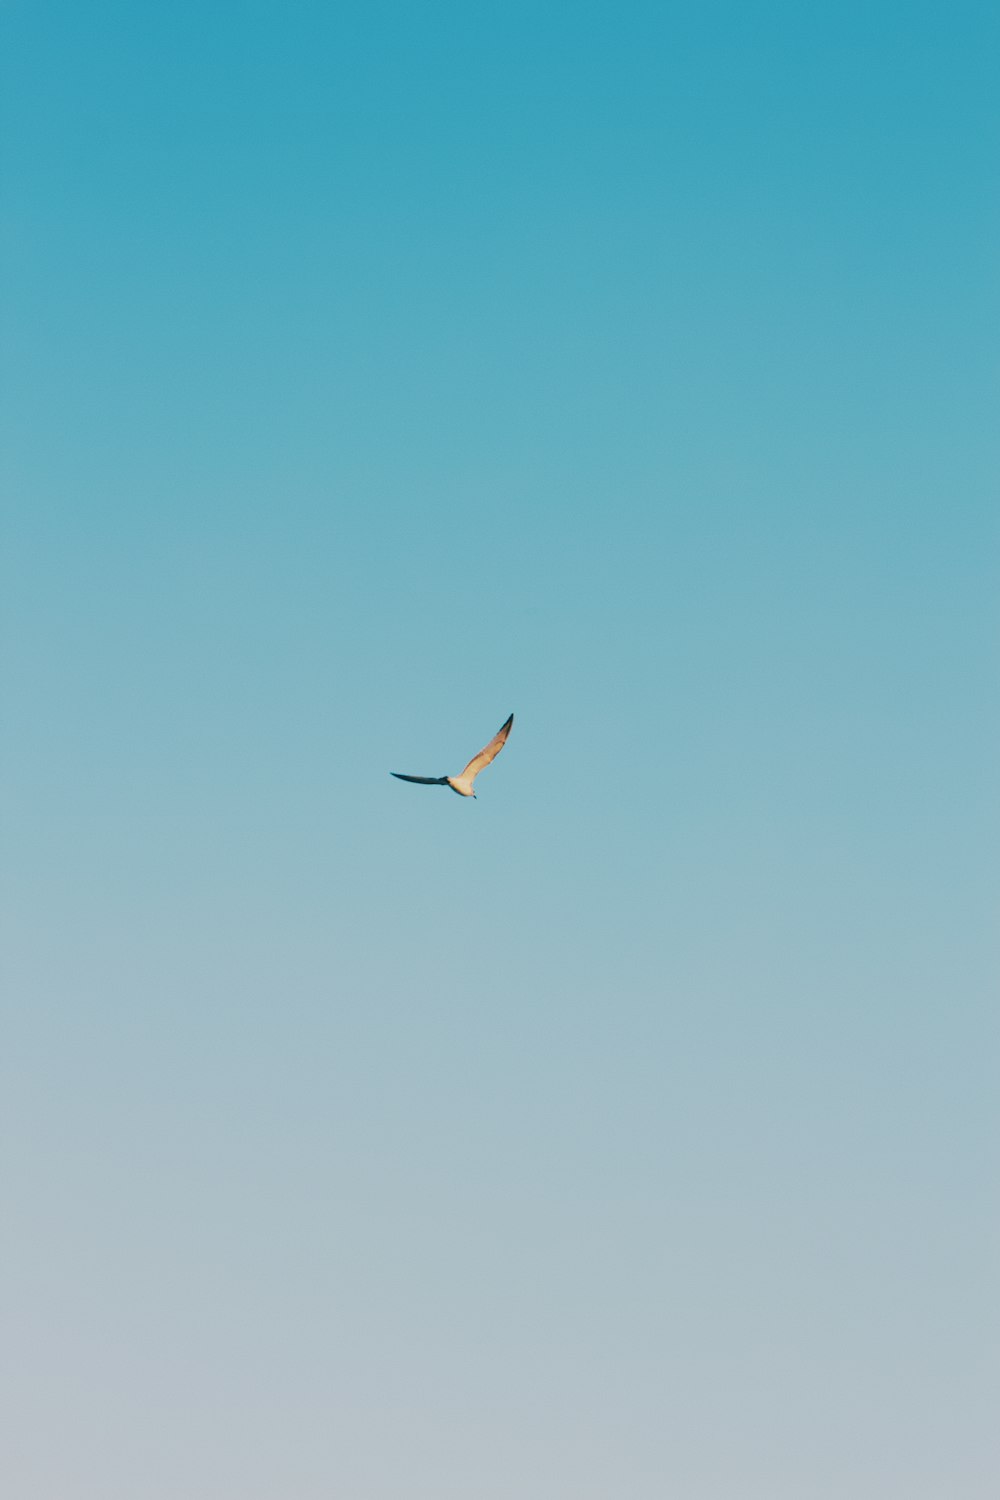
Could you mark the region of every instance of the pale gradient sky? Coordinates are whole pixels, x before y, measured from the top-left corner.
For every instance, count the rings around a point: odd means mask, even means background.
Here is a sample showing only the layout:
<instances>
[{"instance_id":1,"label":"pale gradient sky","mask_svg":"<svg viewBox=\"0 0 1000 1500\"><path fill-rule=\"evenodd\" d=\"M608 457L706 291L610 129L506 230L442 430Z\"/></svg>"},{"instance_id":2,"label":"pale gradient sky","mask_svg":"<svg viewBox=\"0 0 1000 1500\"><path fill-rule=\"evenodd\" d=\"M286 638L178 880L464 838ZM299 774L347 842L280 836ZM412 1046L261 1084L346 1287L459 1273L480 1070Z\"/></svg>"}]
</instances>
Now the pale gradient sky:
<instances>
[{"instance_id":1,"label":"pale gradient sky","mask_svg":"<svg viewBox=\"0 0 1000 1500\"><path fill-rule=\"evenodd\" d=\"M5 973L0 1078L3 1163L0 1476L20 1500L942 1500L994 1500L1000 1372L997 1035L998 543L998 22L994 5L742 5L14 4L1 18L3 363L2 760ZM475 802L391 781L389 770L455 771L513 709L516 726Z\"/></svg>"}]
</instances>

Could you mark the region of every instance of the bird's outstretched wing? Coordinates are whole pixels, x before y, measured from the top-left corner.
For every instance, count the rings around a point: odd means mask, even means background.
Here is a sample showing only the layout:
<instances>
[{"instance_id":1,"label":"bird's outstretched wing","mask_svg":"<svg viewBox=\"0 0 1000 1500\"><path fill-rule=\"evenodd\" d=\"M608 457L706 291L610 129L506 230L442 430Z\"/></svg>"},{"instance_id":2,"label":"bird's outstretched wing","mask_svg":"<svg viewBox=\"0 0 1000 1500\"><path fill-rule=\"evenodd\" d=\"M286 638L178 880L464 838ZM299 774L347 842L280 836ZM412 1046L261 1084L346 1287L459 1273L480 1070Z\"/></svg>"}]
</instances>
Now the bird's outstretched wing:
<instances>
[{"instance_id":1,"label":"bird's outstretched wing","mask_svg":"<svg viewBox=\"0 0 1000 1500\"><path fill-rule=\"evenodd\" d=\"M510 732L514 717L512 713L492 740L470 761L461 774L461 779L467 779L471 783L481 770L490 764L503 747Z\"/></svg>"},{"instance_id":2,"label":"bird's outstretched wing","mask_svg":"<svg viewBox=\"0 0 1000 1500\"><path fill-rule=\"evenodd\" d=\"M448 777L436 778L431 778L408 775L401 773L389 773L398 779L421 784L434 785L446 785L448 781Z\"/></svg>"}]
</instances>

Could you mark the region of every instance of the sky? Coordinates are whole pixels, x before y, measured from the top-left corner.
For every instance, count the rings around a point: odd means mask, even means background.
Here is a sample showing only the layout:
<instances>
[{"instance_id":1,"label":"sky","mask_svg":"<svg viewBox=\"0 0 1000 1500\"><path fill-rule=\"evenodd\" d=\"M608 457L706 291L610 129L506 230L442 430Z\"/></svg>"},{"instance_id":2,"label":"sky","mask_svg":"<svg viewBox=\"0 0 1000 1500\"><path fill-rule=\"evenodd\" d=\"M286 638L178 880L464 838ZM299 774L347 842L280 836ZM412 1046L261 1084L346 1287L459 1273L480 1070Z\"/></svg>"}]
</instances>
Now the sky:
<instances>
[{"instance_id":1,"label":"sky","mask_svg":"<svg viewBox=\"0 0 1000 1500\"><path fill-rule=\"evenodd\" d=\"M3 921L1 1475L18 1500L607 1500L930 1500L995 1496L1000 1375L997 1029L998 690L997 13L987 4L477 4L8 4L0 13ZM514 731L473 802L388 776L456 773L513 710Z\"/></svg>"}]
</instances>

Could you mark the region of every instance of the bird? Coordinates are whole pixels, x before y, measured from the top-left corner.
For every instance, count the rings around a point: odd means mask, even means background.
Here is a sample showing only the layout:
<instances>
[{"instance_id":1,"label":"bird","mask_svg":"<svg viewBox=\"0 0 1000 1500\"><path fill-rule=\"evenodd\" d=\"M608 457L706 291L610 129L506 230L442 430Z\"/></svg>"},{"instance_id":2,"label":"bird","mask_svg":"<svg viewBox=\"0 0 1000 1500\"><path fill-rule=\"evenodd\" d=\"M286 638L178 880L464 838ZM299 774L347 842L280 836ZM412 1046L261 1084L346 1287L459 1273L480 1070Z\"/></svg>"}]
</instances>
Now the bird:
<instances>
[{"instance_id":1,"label":"bird","mask_svg":"<svg viewBox=\"0 0 1000 1500\"><path fill-rule=\"evenodd\" d=\"M473 757L458 776L447 776L434 778L409 775L393 772L389 773L400 780L427 785L447 785L460 796L475 798L477 794L473 791L474 781L481 771L492 762L504 745L510 732L514 717L512 713L489 743Z\"/></svg>"}]
</instances>

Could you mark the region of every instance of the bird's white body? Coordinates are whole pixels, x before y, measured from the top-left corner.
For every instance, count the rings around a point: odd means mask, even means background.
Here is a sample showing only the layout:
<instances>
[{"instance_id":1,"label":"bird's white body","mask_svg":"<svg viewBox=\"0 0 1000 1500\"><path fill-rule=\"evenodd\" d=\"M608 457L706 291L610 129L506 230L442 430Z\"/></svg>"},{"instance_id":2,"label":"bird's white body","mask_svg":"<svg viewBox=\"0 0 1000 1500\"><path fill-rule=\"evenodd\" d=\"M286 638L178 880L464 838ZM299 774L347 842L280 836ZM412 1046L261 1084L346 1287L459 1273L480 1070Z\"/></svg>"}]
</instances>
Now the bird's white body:
<instances>
[{"instance_id":1,"label":"bird's white body","mask_svg":"<svg viewBox=\"0 0 1000 1500\"><path fill-rule=\"evenodd\" d=\"M413 776L400 773L390 773L398 779L428 785L447 785L457 794L466 798L476 796L473 787L476 777L485 767L489 765L503 747L509 734L513 720L512 713L504 724L487 746L474 757L458 776L430 777Z\"/></svg>"}]
</instances>

